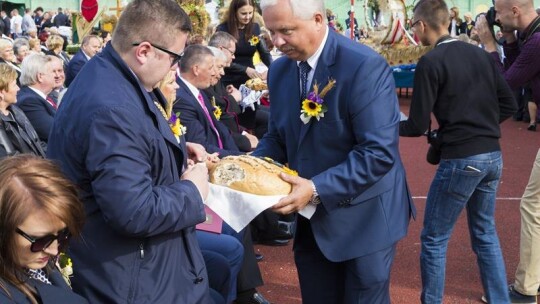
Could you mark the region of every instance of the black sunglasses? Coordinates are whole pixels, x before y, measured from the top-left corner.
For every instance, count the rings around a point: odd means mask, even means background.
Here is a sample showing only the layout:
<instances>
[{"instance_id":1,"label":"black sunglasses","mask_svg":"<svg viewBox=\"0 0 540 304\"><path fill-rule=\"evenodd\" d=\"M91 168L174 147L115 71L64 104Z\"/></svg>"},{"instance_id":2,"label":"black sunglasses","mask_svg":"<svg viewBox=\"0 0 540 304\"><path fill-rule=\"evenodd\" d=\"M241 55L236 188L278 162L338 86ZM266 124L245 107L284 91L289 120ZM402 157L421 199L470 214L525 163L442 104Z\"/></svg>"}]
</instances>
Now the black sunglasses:
<instances>
[{"instance_id":1,"label":"black sunglasses","mask_svg":"<svg viewBox=\"0 0 540 304\"><path fill-rule=\"evenodd\" d=\"M171 65L171 67L178 63L181 59L183 56L183 52L179 54L173 52L162 47L149 43L151 46L166 53L172 57L173 59ZM133 43L132 46L138 46L142 43Z\"/></svg>"},{"instance_id":2,"label":"black sunglasses","mask_svg":"<svg viewBox=\"0 0 540 304\"><path fill-rule=\"evenodd\" d=\"M16 232L31 242L30 250L33 252L40 252L46 249L56 240L58 240L59 250L61 251L67 243L70 237L70 234L68 228L62 229L64 230L59 231L57 235L50 234L42 237L36 238L29 235L18 228L16 228Z\"/></svg>"}]
</instances>

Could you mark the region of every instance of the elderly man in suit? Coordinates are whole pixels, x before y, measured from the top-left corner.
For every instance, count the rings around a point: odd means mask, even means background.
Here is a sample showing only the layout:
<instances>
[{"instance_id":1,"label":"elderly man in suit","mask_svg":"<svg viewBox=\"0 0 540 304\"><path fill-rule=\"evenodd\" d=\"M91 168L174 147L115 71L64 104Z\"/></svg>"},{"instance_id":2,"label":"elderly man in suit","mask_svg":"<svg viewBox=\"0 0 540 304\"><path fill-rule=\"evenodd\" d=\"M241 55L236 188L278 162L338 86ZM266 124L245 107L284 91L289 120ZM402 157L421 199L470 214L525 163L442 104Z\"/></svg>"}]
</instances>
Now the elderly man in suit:
<instances>
[{"instance_id":1,"label":"elderly man in suit","mask_svg":"<svg viewBox=\"0 0 540 304\"><path fill-rule=\"evenodd\" d=\"M195 234L195 225L205 220L204 201L208 194L208 172L203 163L207 154L202 146L186 142L184 136L176 137L168 122L170 118L163 109L166 105L166 100L156 87L168 72L176 68L191 28L190 19L175 1L168 0L133 0L125 7L115 29L113 38L100 55L89 62L72 83L64 97L53 126L49 143L48 157L58 161L69 178L78 184L87 215L82 234L83 242L71 242L70 251L77 274L72 280L73 290L94 303L224 303L224 299L213 291L211 300L206 268Z\"/></svg>"},{"instance_id":2,"label":"elderly man in suit","mask_svg":"<svg viewBox=\"0 0 540 304\"><path fill-rule=\"evenodd\" d=\"M285 56L274 61L270 68L268 82L272 102L269 129L252 155L270 157L279 162L286 163L300 174L296 177L282 175L293 187L292 192L272 207L276 212L287 214L298 211L295 239L294 255L299 277L303 303L390 303L389 291L390 271L398 241L406 235L410 217L415 211L408 189L398 147L399 108L391 71L384 59L370 49L329 30L323 0L262 0L261 6L266 27L272 34L273 42ZM330 88L332 79L336 81L334 87Z\"/></svg>"},{"instance_id":3,"label":"elderly man in suit","mask_svg":"<svg viewBox=\"0 0 540 304\"><path fill-rule=\"evenodd\" d=\"M185 51L179 67L179 75L176 80L180 87L177 92L178 100L174 107L174 112L180 112L181 123L186 127L186 136L187 140L201 144L210 152L218 152L220 157L243 154L236 145L227 127L215 118L213 107L208 98L202 90L210 87L215 77L214 56L210 49L201 45L190 45ZM257 292L256 287L263 285L262 277L256 261L249 228L235 234L229 226L224 225L224 233L237 237L244 246L244 259L238 275L236 304L265 304L269 303L262 295ZM208 249L210 245L199 235L200 245L203 250Z\"/></svg>"},{"instance_id":4,"label":"elderly man in suit","mask_svg":"<svg viewBox=\"0 0 540 304\"><path fill-rule=\"evenodd\" d=\"M101 48L101 43L98 36L94 35L88 35L83 38L80 49L71 59L68 64L66 75L66 86L69 86L74 79L86 63L93 57L98 53Z\"/></svg>"},{"instance_id":5,"label":"elderly man in suit","mask_svg":"<svg viewBox=\"0 0 540 304\"><path fill-rule=\"evenodd\" d=\"M49 135L57 109L57 105L54 100L47 96L56 86L55 82L53 57L41 54L30 54L23 62L21 66L21 75L20 80L22 87L17 95L18 105L24 112L33 126L42 142L47 143Z\"/></svg>"}]
</instances>

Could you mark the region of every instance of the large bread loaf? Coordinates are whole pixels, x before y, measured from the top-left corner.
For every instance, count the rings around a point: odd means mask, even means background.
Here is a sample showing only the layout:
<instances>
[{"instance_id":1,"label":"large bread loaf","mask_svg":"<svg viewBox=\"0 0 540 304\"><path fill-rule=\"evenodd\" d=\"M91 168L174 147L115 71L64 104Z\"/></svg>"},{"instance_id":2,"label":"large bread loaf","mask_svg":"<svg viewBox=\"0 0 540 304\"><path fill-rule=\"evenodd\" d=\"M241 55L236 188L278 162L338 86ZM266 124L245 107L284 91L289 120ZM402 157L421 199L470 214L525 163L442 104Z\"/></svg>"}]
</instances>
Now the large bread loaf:
<instances>
[{"instance_id":1,"label":"large bread loaf","mask_svg":"<svg viewBox=\"0 0 540 304\"><path fill-rule=\"evenodd\" d=\"M291 170L286 167L274 162L268 158L261 158L245 155L240 156L229 156L222 159L217 165L210 169L210 182L219 185L226 186L232 189L244 192L260 195L288 195L291 191L291 185L280 178L278 174L282 172L293 175L298 175L295 171Z\"/></svg>"}]
</instances>

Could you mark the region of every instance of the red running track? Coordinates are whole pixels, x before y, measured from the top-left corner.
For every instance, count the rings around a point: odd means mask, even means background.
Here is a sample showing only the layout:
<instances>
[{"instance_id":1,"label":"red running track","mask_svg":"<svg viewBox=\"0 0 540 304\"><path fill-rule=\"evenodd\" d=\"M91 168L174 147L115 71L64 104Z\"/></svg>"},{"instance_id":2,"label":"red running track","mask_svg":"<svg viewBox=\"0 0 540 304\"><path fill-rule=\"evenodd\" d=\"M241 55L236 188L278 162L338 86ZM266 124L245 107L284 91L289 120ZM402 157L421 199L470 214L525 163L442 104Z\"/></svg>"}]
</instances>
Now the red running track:
<instances>
[{"instance_id":1,"label":"red running track","mask_svg":"<svg viewBox=\"0 0 540 304\"><path fill-rule=\"evenodd\" d=\"M519 257L519 233L520 223L519 200L526 186L535 156L540 146L540 132L527 131L527 123L514 121L510 119L502 124L502 136L501 141L504 163L503 173L497 197L496 221L500 240L506 265L508 282L512 284ZM424 159L427 149L426 138L400 138L400 150L407 173L408 181L417 209L417 219L410 224L408 236L400 241L394 262L391 281L391 293L392 303L404 304L419 303L421 284L419 265L420 239L426 195L436 167L428 164ZM481 303L480 298L483 293L475 256L471 248L466 219L462 214L450 241L447 259L447 270L444 303L450 304ZM264 255L264 260L259 263L265 282L258 290L274 304L301 304L300 291L292 253L292 245L281 247L257 246L255 250ZM410 99L400 98L401 111L408 113Z\"/></svg>"}]
</instances>

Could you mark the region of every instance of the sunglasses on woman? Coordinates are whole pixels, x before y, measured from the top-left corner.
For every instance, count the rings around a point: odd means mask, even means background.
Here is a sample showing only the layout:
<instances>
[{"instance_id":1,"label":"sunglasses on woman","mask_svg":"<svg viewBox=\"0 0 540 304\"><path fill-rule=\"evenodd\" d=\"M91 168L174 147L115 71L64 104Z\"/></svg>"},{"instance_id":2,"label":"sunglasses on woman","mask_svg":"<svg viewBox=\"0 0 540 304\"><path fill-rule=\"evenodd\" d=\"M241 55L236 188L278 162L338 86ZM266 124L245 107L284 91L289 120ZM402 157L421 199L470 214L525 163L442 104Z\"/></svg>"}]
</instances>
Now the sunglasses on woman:
<instances>
[{"instance_id":1,"label":"sunglasses on woman","mask_svg":"<svg viewBox=\"0 0 540 304\"><path fill-rule=\"evenodd\" d=\"M67 244L70 237L70 234L68 228L59 231L57 235L51 234L42 237L36 238L29 235L18 228L16 228L16 232L31 242L30 250L33 252L40 252L46 249L56 240L58 241L59 249L60 250Z\"/></svg>"}]
</instances>

